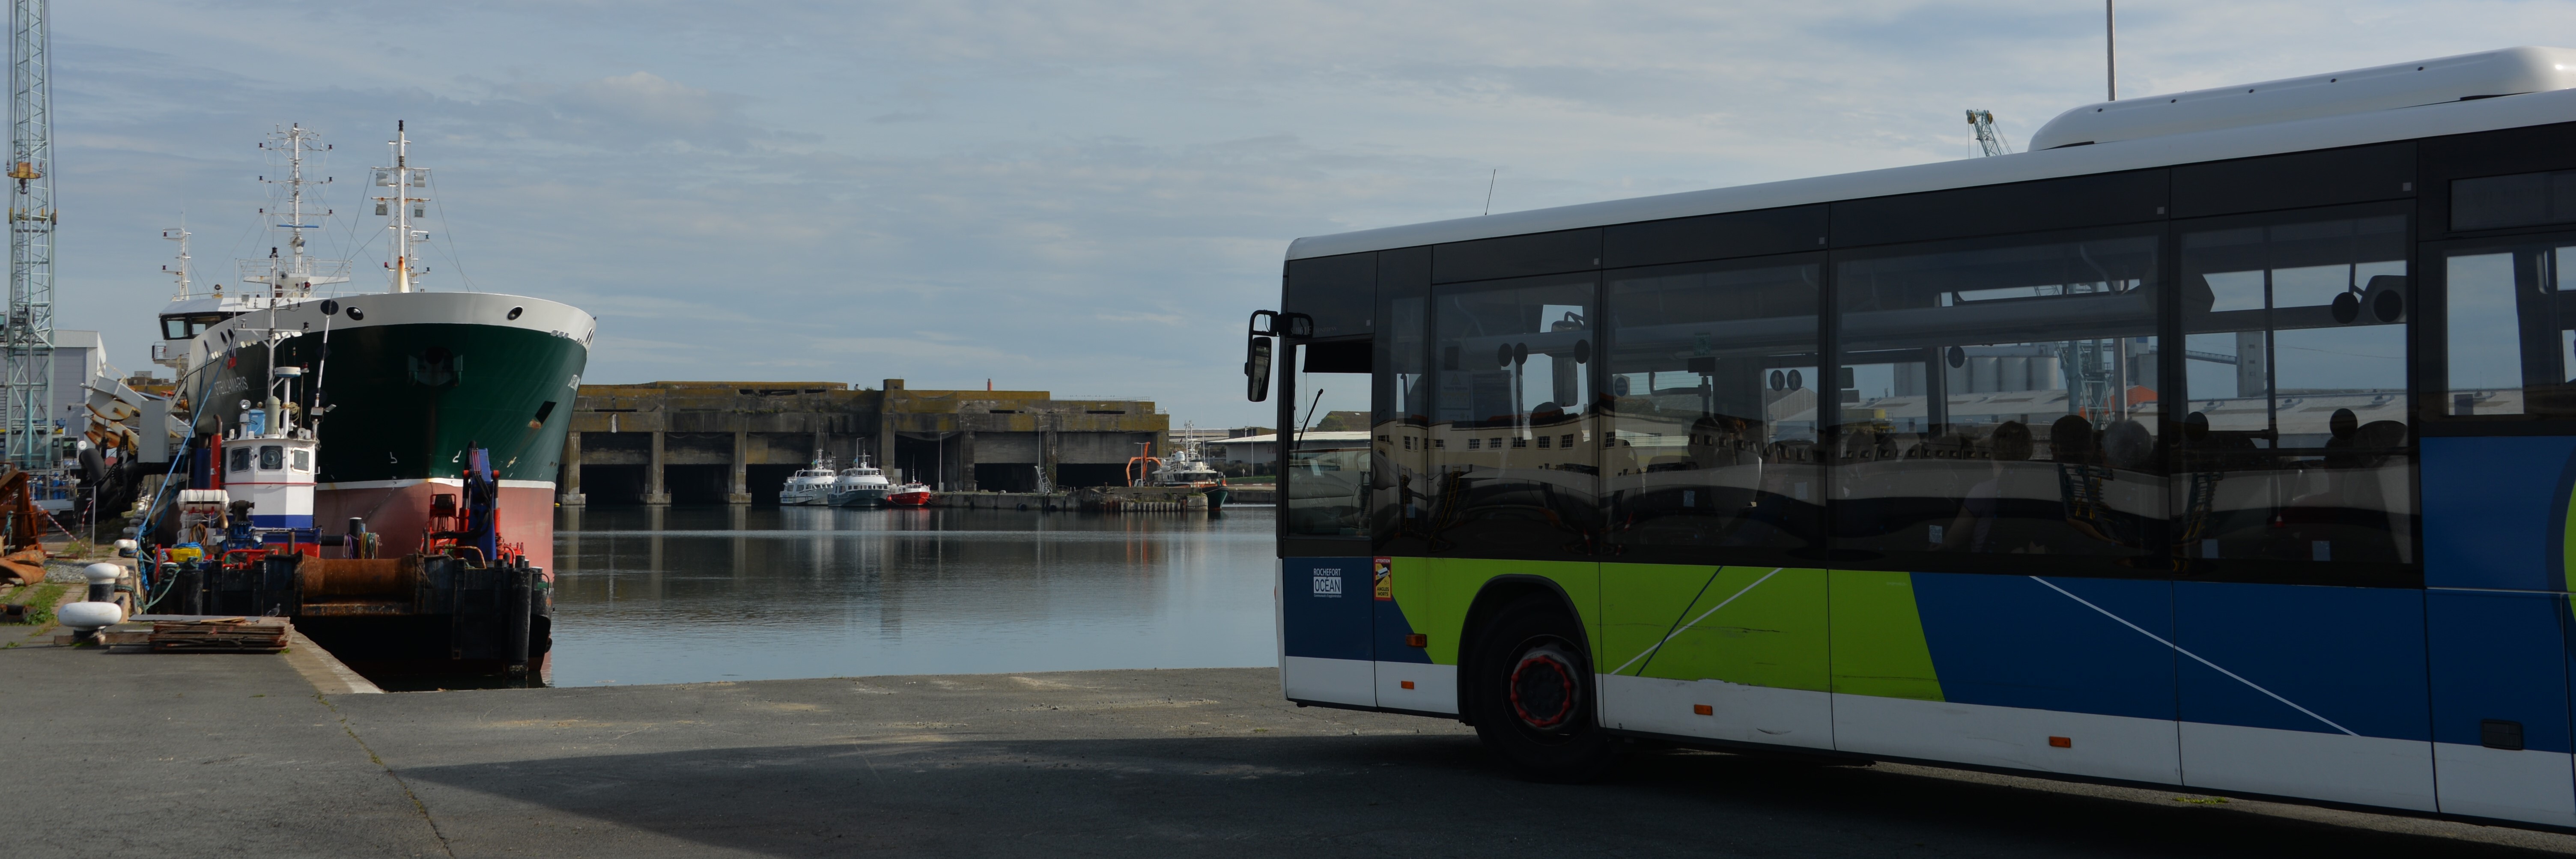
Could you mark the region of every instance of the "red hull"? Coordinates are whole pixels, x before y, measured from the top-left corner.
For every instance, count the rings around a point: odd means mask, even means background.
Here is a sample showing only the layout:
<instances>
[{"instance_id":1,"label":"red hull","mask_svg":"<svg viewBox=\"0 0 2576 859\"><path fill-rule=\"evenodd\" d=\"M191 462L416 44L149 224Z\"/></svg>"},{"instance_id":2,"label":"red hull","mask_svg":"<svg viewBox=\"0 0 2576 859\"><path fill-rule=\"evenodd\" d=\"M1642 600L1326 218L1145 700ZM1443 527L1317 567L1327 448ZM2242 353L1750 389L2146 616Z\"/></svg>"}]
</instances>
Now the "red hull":
<instances>
[{"instance_id":1,"label":"red hull","mask_svg":"<svg viewBox=\"0 0 2576 859\"><path fill-rule=\"evenodd\" d=\"M316 489L314 507L315 525L325 533L344 533L349 518L363 518L369 530L379 534L379 553L388 558L419 551L432 500L436 494L461 494L461 486L454 480L359 488L332 488L328 483ZM551 580L554 536L555 489L550 486L539 487L503 485L499 491L501 542L520 544L532 565L540 567Z\"/></svg>"},{"instance_id":2,"label":"red hull","mask_svg":"<svg viewBox=\"0 0 2576 859\"><path fill-rule=\"evenodd\" d=\"M926 491L896 493L888 496L886 503L891 506L924 507L928 506L934 494Z\"/></svg>"}]
</instances>

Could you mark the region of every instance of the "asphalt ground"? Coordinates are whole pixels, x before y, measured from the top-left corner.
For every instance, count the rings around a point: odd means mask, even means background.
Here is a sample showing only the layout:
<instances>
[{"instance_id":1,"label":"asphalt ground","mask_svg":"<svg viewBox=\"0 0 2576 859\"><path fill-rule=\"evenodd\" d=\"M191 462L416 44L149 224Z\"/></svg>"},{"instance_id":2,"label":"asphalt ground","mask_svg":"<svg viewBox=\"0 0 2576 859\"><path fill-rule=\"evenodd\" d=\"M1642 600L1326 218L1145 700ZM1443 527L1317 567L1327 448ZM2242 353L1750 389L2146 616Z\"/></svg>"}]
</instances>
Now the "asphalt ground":
<instances>
[{"instance_id":1,"label":"asphalt ground","mask_svg":"<svg viewBox=\"0 0 2576 859\"><path fill-rule=\"evenodd\" d=\"M1500 772L1456 722L1300 707L1279 700L1273 670L1239 669L848 678L659 686L361 694L275 656L162 655L42 646L1 629L0 694L0 857L279 856L1402 856L2554 856L2576 853L2576 836L1899 765L1839 766L1702 752L1641 752L1605 782L1580 786L1529 784Z\"/></svg>"}]
</instances>

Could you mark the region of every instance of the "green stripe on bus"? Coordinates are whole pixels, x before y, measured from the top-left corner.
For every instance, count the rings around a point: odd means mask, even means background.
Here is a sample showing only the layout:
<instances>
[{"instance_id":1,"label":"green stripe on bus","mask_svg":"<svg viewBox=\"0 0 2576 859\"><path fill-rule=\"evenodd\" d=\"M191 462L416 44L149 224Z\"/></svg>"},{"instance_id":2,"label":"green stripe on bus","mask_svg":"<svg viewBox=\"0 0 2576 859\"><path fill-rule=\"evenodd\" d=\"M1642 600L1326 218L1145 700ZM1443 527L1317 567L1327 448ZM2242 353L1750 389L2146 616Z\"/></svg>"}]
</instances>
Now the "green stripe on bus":
<instances>
[{"instance_id":1,"label":"green stripe on bus","mask_svg":"<svg viewBox=\"0 0 2576 859\"><path fill-rule=\"evenodd\" d=\"M1702 566L1603 564L1602 579L1604 628L1601 671L1626 675L1682 680L1708 679L1762 687L1823 691L1829 688L1826 575L1823 570L1741 566L1713 569Z\"/></svg>"},{"instance_id":2,"label":"green stripe on bus","mask_svg":"<svg viewBox=\"0 0 2576 859\"><path fill-rule=\"evenodd\" d=\"M1944 700L1921 623L1909 573L1835 570L1830 575L1832 691L1849 694L1938 701Z\"/></svg>"}]
</instances>

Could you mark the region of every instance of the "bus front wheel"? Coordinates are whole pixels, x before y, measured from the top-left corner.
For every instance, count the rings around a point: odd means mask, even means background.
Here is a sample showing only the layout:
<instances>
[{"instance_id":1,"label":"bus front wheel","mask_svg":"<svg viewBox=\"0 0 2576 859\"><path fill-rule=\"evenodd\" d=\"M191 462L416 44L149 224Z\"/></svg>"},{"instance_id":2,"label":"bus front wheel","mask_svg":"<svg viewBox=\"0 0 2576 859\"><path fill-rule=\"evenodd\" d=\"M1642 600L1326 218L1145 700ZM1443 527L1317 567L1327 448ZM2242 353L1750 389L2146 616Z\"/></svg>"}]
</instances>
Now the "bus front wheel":
<instances>
[{"instance_id":1,"label":"bus front wheel","mask_svg":"<svg viewBox=\"0 0 2576 859\"><path fill-rule=\"evenodd\" d=\"M1597 726L1592 674L1581 644L1581 627L1556 600L1536 595L1515 600L1496 613L1475 638L1470 708L1474 725L1483 744L1520 774L1538 781L1581 782L1597 778L1618 760L1619 742Z\"/></svg>"}]
</instances>

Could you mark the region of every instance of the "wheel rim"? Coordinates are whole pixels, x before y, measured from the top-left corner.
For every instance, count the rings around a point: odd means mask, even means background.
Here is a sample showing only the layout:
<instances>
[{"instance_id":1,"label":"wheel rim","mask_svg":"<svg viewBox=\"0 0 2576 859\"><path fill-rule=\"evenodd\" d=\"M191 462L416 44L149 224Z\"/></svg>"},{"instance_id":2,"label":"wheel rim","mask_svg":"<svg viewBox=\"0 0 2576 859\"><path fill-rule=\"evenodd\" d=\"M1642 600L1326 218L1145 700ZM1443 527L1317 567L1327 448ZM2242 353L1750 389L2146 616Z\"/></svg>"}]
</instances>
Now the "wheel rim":
<instances>
[{"instance_id":1,"label":"wheel rim","mask_svg":"<svg viewBox=\"0 0 2576 859\"><path fill-rule=\"evenodd\" d=\"M1525 728L1544 732L1560 731L1573 723L1579 710L1579 685L1574 656L1557 643L1549 642L1534 646L1524 651L1507 679L1511 709Z\"/></svg>"}]
</instances>

